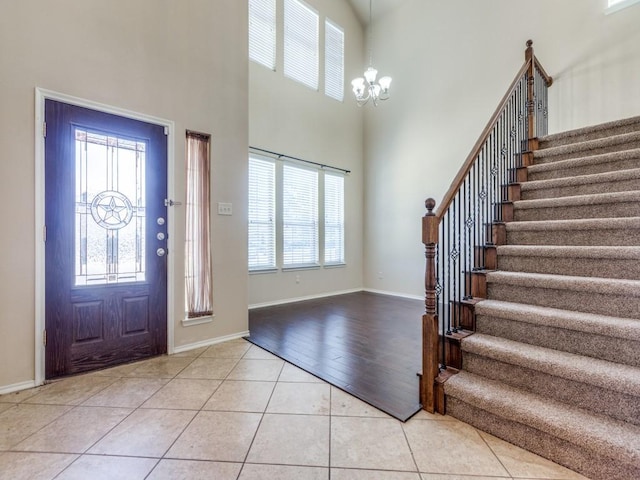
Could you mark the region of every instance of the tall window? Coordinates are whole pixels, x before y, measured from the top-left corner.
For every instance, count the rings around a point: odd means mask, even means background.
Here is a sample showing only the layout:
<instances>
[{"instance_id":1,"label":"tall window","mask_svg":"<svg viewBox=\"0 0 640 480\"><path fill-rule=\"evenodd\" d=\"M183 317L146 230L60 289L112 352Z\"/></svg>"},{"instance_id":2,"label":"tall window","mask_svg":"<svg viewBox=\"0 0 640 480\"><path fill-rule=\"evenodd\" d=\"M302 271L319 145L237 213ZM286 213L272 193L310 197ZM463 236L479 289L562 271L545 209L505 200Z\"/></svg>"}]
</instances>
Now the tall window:
<instances>
[{"instance_id":1,"label":"tall window","mask_svg":"<svg viewBox=\"0 0 640 480\"><path fill-rule=\"evenodd\" d=\"M278 161L251 154L249 160L248 269L252 272L270 271L279 269L315 267L341 265L345 263L344 188L345 181L343 175L305 167L284 161ZM321 258L319 252L325 252Z\"/></svg>"},{"instance_id":2,"label":"tall window","mask_svg":"<svg viewBox=\"0 0 640 480\"><path fill-rule=\"evenodd\" d=\"M318 90L319 48L319 20L318 13L300 0L285 0L284 7L284 75L298 81L313 89Z\"/></svg>"},{"instance_id":3,"label":"tall window","mask_svg":"<svg viewBox=\"0 0 640 480\"><path fill-rule=\"evenodd\" d=\"M249 0L248 6L249 18L249 58L254 61L270 69L275 70L276 64L276 4L275 0Z\"/></svg>"},{"instance_id":4,"label":"tall window","mask_svg":"<svg viewBox=\"0 0 640 480\"><path fill-rule=\"evenodd\" d=\"M342 102L344 93L344 30L326 18L325 23L325 91L326 95Z\"/></svg>"},{"instance_id":5,"label":"tall window","mask_svg":"<svg viewBox=\"0 0 640 480\"><path fill-rule=\"evenodd\" d=\"M249 270L261 270L276 269L276 263L275 184L275 162L255 157L250 157L249 164L249 193L248 208L249 212L248 251L248 262Z\"/></svg>"},{"instance_id":6,"label":"tall window","mask_svg":"<svg viewBox=\"0 0 640 480\"><path fill-rule=\"evenodd\" d=\"M318 249L318 172L290 165L284 165L283 170L283 267L314 265L319 263Z\"/></svg>"},{"instance_id":7,"label":"tall window","mask_svg":"<svg viewBox=\"0 0 640 480\"><path fill-rule=\"evenodd\" d=\"M608 0L607 4L607 8L604 13L613 13L640 2L640 0Z\"/></svg>"},{"instance_id":8,"label":"tall window","mask_svg":"<svg viewBox=\"0 0 640 480\"><path fill-rule=\"evenodd\" d=\"M325 174L324 179L324 208L325 224L324 261L325 265L330 264L341 264L345 262L344 247L344 177L339 175Z\"/></svg>"},{"instance_id":9,"label":"tall window","mask_svg":"<svg viewBox=\"0 0 640 480\"><path fill-rule=\"evenodd\" d=\"M186 224L185 247L185 286L187 319L213 315L211 238L210 231L210 136L191 132L187 132L186 143Z\"/></svg>"}]
</instances>

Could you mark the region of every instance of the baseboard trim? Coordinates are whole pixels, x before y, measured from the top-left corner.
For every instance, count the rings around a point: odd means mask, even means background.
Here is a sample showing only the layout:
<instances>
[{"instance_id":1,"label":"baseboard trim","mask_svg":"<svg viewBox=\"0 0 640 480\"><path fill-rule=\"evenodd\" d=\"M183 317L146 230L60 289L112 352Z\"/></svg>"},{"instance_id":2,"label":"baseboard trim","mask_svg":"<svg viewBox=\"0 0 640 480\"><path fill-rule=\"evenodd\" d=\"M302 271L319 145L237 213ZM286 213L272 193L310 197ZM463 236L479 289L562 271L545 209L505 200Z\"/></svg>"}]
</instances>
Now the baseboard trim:
<instances>
[{"instance_id":1,"label":"baseboard trim","mask_svg":"<svg viewBox=\"0 0 640 480\"><path fill-rule=\"evenodd\" d=\"M0 395L8 394L27 389L36 387L37 386L34 380L30 380L28 381L22 382L4 386L0 386Z\"/></svg>"},{"instance_id":2,"label":"baseboard trim","mask_svg":"<svg viewBox=\"0 0 640 480\"><path fill-rule=\"evenodd\" d=\"M396 292L374 289L364 288L363 291L370 293L372 293L392 296L409 299L420 300L424 301L424 297Z\"/></svg>"},{"instance_id":3,"label":"baseboard trim","mask_svg":"<svg viewBox=\"0 0 640 480\"><path fill-rule=\"evenodd\" d=\"M249 310L266 307L281 305L303 301L316 299L352 293L356 293L364 290L361 288L352 289L339 291L330 292L300 297L279 300L249 305Z\"/></svg>"},{"instance_id":4,"label":"baseboard trim","mask_svg":"<svg viewBox=\"0 0 640 480\"><path fill-rule=\"evenodd\" d=\"M216 344L244 337L249 335L249 330L232 334L219 337L212 338L202 341L196 342L189 344L178 346L174 348L174 353L181 353L203 347L207 347Z\"/></svg>"}]
</instances>

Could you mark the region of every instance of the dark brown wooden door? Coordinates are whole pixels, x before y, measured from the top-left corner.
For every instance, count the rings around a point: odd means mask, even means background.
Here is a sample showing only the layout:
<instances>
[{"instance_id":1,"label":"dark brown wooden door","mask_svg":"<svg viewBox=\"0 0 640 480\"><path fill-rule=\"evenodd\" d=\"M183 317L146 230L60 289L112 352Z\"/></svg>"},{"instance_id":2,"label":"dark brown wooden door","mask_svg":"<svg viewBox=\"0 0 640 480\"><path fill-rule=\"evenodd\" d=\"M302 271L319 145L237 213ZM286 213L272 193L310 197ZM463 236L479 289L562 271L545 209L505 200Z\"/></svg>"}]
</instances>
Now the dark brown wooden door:
<instances>
[{"instance_id":1,"label":"dark brown wooden door","mask_svg":"<svg viewBox=\"0 0 640 480\"><path fill-rule=\"evenodd\" d=\"M164 204L167 187L167 142L164 127L46 99L45 108L46 130L45 146L46 308L46 378L96 369L166 352L167 324L166 208Z\"/></svg>"}]
</instances>

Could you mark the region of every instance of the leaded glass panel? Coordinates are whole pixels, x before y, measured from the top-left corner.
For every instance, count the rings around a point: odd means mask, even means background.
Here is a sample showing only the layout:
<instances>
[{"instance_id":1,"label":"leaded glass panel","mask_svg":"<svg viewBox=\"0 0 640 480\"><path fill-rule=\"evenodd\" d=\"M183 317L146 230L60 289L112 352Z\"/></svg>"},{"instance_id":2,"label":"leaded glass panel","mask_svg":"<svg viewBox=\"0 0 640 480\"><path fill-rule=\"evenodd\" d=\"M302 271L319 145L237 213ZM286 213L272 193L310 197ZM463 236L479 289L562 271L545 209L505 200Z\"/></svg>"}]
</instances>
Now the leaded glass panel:
<instances>
[{"instance_id":1,"label":"leaded glass panel","mask_svg":"<svg viewBox=\"0 0 640 480\"><path fill-rule=\"evenodd\" d=\"M75 211L75 285L95 285L145 281L145 175L146 141L131 139L75 128L76 174Z\"/></svg>"}]
</instances>

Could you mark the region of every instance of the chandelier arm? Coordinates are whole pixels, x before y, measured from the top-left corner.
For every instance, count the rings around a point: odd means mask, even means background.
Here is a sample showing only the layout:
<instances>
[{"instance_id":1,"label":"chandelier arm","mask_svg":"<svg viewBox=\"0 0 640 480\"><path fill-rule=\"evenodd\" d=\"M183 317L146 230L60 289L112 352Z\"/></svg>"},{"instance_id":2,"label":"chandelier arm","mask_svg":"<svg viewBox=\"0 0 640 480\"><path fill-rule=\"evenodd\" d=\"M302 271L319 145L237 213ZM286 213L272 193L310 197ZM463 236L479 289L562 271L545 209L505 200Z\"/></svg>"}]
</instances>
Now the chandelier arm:
<instances>
[{"instance_id":1,"label":"chandelier arm","mask_svg":"<svg viewBox=\"0 0 640 480\"><path fill-rule=\"evenodd\" d=\"M389 92L389 85L391 82L391 77L384 76L377 80L378 71L373 67L372 60L372 52L373 48L372 35L373 28L372 17L372 0L369 0L369 23L368 27L369 59L369 68L365 70L364 77L357 78L352 81L353 89L358 106L362 108L370 99L374 106L378 106L378 102L386 100L390 97Z\"/></svg>"}]
</instances>

